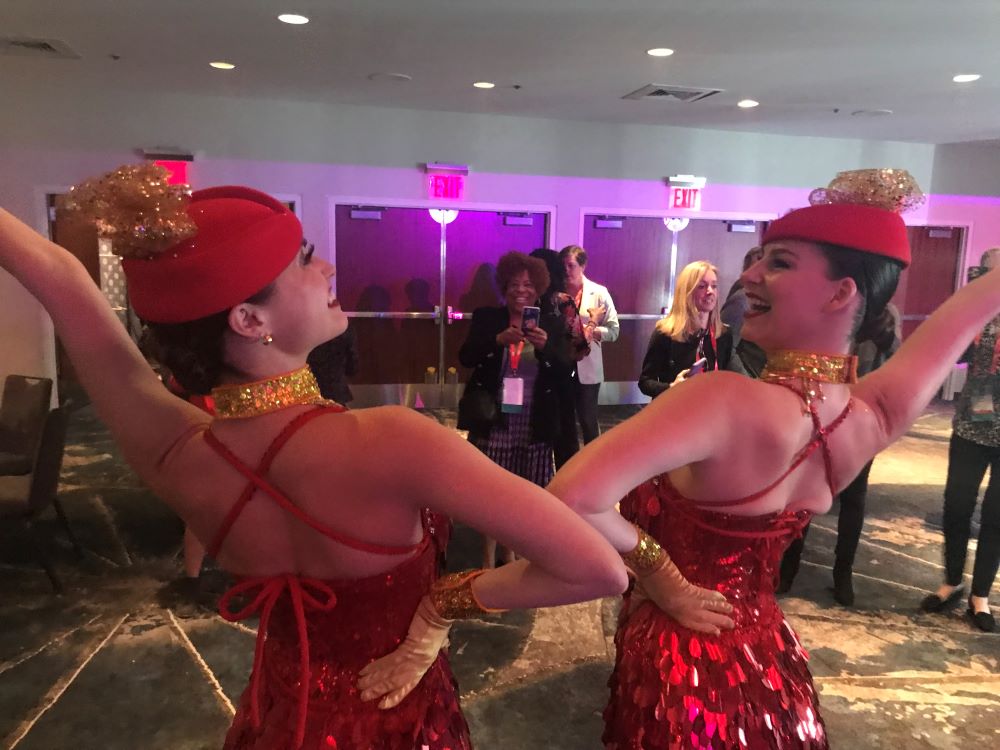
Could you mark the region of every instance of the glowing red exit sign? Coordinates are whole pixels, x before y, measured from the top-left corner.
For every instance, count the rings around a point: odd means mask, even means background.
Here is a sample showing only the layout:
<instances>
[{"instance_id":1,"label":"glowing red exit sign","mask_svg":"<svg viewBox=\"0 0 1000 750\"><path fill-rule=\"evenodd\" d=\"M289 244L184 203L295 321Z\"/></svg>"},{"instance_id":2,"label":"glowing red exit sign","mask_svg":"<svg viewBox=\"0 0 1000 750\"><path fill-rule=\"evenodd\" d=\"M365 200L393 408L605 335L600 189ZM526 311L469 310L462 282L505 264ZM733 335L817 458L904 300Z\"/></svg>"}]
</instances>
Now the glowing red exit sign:
<instances>
[{"instance_id":1,"label":"glowing red exit sign","mask_svg":"<svg viewBox=\"0 0 1000 750\"><path fill-rule=\"evenodd\" d=\"M176 160L165 160L161 159L153 161L156 165L164 168L169 172L168 184L184 184L188 183L187 173L188 161Z\"/></svg>"},{"instance_id":2,"label":"glowing red exit sign","mask_svg":"<svg viewBox=\"0 0 1000 750\"><path fill-rule=\"evenodd\" d=\"M461 174L430 174L427 176L428 182L429 197L433 199L444 199L461 200L464 195L464 188L465 176Z\"/></svg>"},{"instance_id":3,"label":"glowing red exit sign","mask_svg":"<svg viewBox=\"0 0 1000 750\"><path fill-rule=\"evenodd\" d=\"M701 188L695 187L670 187L670 208L695 211L699 211L701 207Z\"/></svg>"}]
</instances>

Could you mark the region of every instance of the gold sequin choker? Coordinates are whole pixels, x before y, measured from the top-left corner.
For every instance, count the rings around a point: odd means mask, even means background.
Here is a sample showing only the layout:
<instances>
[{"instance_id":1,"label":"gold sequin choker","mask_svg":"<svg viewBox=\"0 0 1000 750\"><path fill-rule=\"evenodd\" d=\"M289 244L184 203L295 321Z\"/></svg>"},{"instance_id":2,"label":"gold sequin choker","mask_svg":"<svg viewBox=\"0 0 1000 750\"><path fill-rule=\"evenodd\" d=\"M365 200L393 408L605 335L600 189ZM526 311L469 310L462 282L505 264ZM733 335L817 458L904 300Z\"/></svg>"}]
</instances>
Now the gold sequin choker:
<instances>
[{"instance_id":1,"label":"gold sequin choker","mask_svg":"<svg viewBox=\"0 0 1000 750\"><path fill-rule=\"evenodd\" d=\"M761 379L770 380L786 378L805 379L823 383L850 384L857 382L857 357L853 355L844 355L822 354L792 350L782 350L768 355L766 364L761 374Z\"/></svg>"},{"instance_id":2,"label":"gold sequin choker","mask_svg":"<svg viewBox=\"0 0 1000 750\"><path fill-rule=\"evenodd\" d=\"M335 404L321 395L316 379L307 365L300 369L274 377L249 383L219 386L212 390L216 416L221 419L246 418L274 412L294 405L313 404Z\"/></svg>"},{"instance_id":3,"label":"gold sequin choker","mask_svg":"<svg viewBox=\"0 0 1000 750\"><path fill-rule=\"evenodd\" d=\"M807 407L811 407L813 400L824 400L821 384L851 384L857 382L857 357L853 355L822 354L792 350L782 350L769 355L765 366L760 376L760 380L772 382L798 383L801 389L800 393L805 400Z\"/></svg>"}]
</instances>

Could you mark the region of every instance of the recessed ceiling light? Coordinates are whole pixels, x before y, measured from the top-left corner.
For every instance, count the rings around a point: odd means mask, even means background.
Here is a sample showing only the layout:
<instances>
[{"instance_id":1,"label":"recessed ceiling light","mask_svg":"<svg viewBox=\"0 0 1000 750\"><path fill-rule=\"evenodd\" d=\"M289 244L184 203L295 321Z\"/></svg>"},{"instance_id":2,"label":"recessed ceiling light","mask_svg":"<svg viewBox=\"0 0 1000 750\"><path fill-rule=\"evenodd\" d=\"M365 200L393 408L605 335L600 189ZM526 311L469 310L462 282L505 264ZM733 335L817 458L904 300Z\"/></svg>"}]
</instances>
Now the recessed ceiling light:
<instances>
[{"instance_id":1,"label":"recessed ceiling light","mask_svg":"<svg viewBox=\"0 0 1000 750\"><path fill-rule=\"evenodd\" d=\"M960 74L953 77L953 81L957 83L968 83L976 81L981 78L981 74Z\"/></svg>"},{"instance_id":2,"label":"recessed ceiling light","mask_svg":"<svg viewBox=\"0 0 1000 750\"><path fill-rule=\"evenodd\" d=\"M209 62L211 67L222 70L231 70L237 67L233 64L228 62L221 61Z\"/></svg>"},{"instance_id":3,"label":"recessed ceiling light","mask_svg":"<svg viewBox=\"0 0 1000 750\"><path fill-rule=\"evenodd\" d=\"M392 72L380 72L368 75L368 79L374 81L379 81L386 80L398 82L407 82L412 81L412 76L404 73Z\"/></svg>"},{"instance_id":4,"label":"recessed ceiling light","mask_svg":"<svg viewBox=\"0 0 1000 750\"><path fill-rule=\"evenodd\" d=\"M284 23L295 25L307 24L309 22L309 18L298 14L282 14L278 16L278 20Z\"/></svg>"},{"instance_id":5,"label":"recessed ceiling light","mask_svg":"<svg viewBox=\"0 0 1000 750\"><path fill-rule=\"evenodd\" d=\"M674 54L674 50L667 48L653 48L646 51L649 56L659 57L668 57Z\"/></svg>"},{"instance_id":6,"label":"recessed ceiling light","mask_svg":"<svg viewBox=\"0 0 1000 750\"><path fill-rule=\"evenodd\" d=\"M870 117L887 116L893 114L893 110L889 109L862 109L850 112L852 116Z\"/></svg>"},{"instance_id":7,"label":"recessed ceiling light","mask_svg":"<svg viewBox=\"0 0 1000 750\"><path fill-rule=\"evenodd\" d=\"M491 89L495 87L495 84L492 82L484 81L474 82L473 86L477 88L484 89Z\"/></svg>"},{"instance_id":8,"label":"recessed ceiling light","mask_svg":"<svg viewBox=\"0 0 1000 750\"><path fill-rule=\"evenodd\" d=\"M759 102L755 100L749 99L743 99L738 102L737 105L740 108L748 109L753 108L759 106Z\"/></svg>"}]
</instances>

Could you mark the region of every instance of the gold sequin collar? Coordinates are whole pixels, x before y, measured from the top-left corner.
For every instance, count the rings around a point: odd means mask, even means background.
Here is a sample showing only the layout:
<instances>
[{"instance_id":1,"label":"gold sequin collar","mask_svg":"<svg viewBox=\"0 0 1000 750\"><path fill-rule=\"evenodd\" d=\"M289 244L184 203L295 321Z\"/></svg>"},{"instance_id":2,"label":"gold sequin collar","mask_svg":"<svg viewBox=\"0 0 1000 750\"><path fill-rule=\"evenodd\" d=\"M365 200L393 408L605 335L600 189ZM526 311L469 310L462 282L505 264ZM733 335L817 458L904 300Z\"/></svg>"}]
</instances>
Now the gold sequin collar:
<instances>
[{"instance_id":1,"label":"gold sequin collar","mask_svg":"<svg viewBox=\"0 0 1000 750\"><path fill-rule=\"evenodd\" d=\"M294 405L313 404L331 404L336 403L322 397L316 379L307 365L299 369L285 374L255 382L217 387L212 390L216 416L221 419L246 418L274 412Z\"/></svg>"},{"instance_id":2,"label":"gold sequin collar","mask_svg":"<svg viewBox=\"0 0 1000 750\"><path fill-rule=\"evenodd\" d=\"M850 355L823 354L792 350L782 350L768 355L766 364L760 376L762 380L798 379L822 383L849 384L857 382L857 356Z\"/></svg>"},{"instance_id":3,"label":"gold sequin collar","mask_svg":"<svg viewBox=\"0 0 1000 750\"><path fill-rule=\"evenodd\" d=\"M805 414L814 410L813 402L826 400L822 388L822 383L839 384L849 384L857 382L857 357L853 355L842 355L822 354L791 350L782 350L768 356L767 362L760 376L761 381L780 383L797 391L805 403Z\"/></svg>"}]
</instances>

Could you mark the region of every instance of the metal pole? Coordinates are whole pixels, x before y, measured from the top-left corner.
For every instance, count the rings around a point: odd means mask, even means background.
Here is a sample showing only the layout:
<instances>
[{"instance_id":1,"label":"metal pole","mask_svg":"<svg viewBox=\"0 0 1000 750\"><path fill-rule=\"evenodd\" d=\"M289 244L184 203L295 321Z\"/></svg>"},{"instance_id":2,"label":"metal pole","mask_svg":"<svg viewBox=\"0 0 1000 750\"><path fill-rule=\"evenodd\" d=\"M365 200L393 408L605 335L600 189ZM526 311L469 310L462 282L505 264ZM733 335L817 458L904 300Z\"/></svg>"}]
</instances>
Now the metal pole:
<instances>
[{"instance_id":1,"label":"metal pole","mask_svg":"<svg viewBox=\"0 0 1000 750\"><path fill-rule=\"evenodd\" d=\"M446 241L446 222L442 221L440 227L440 269L439 288L441 318L439 322L439 344L437 377L438 387L441 391L444 381L445 345L447 308L445 301L447 239Z\"/></svg>"},{"instance_id":2,"label":"metal pole","mask_svg":"<svg viewBox=\"0 0 1000 750\"><path fill-rule=\"evenodd\" d=\"M670 282L667 297L666 307L668 311L672 306L674 292L676 279L676 272L678 249L678 239L679 231L672 230L671 254L670 267Z\"/></svg>"}]
</instances>

